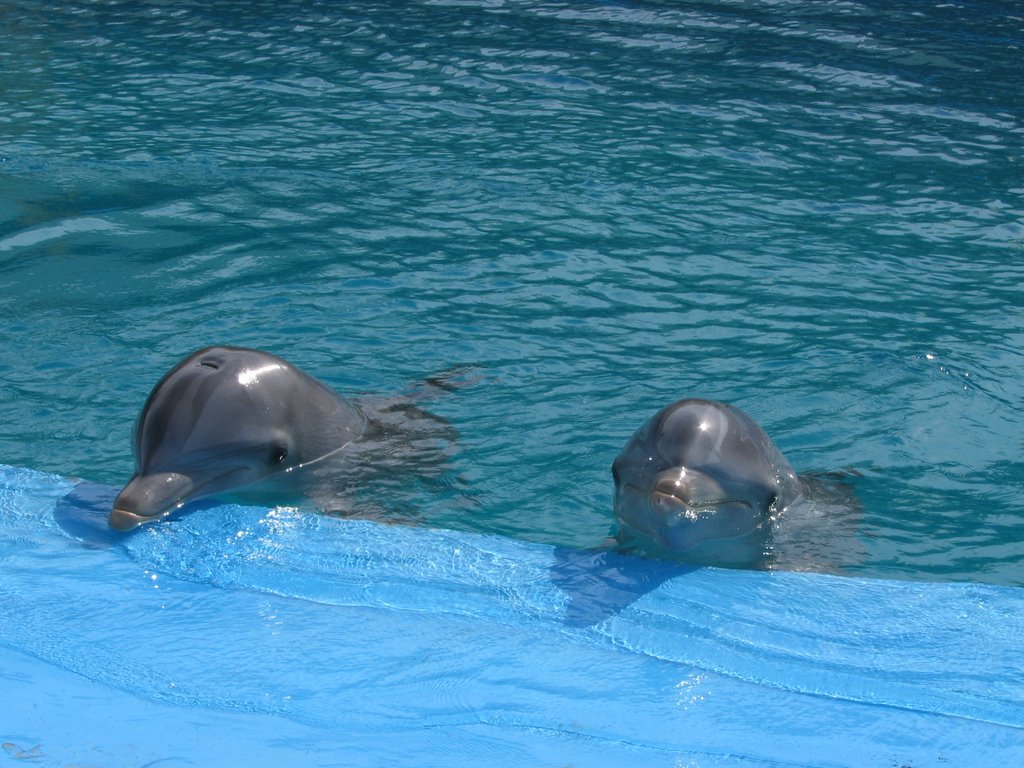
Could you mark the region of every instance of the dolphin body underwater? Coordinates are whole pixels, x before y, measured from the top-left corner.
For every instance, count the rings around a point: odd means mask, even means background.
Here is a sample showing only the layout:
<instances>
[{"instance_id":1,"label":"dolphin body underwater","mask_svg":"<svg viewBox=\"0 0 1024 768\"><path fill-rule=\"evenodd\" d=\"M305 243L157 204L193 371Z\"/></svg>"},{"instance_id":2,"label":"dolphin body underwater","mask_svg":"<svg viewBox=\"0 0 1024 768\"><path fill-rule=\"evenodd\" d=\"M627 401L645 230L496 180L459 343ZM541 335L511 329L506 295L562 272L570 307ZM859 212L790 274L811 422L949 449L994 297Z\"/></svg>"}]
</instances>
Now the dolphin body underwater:
<instances>
[{"instance_id":1,"label":"dolphin body underwater","mask_svg":"<svg viewBox=\"0 0 1024 768\"><path fill-rule=\"evenodd\" d=\"M264 351L230 346L216 346L197 350L177 364L154 386L136 422L132 441L136 472L115 499L108 518L110 527L123 532L165 517L191 501L243 490L258 501L310 499L326 513L349 514L347 493L368 477L379 477L400 469L443 469L448 456L442 446L454 443L454 431L445 421L417 407L411 398L352 402L283 359ZM427 381L437 389L452 389L442 378Z\"/></svg>"},{"instance_id":2,"label":"dolphin body underwater","mask_svg":"<svg viewBox=\"0 0 1024 768\"><path fill-rule=\"evenodd\" d=\"M765 431L748 415L734 406L710 400L682 399L659 410L632 436L613 463L614 511L618 527L617 538L620 549L680 559L693 564L762 569L837 571L859 561L861 554L855 536L860 509L840 473L819 476L798 475Z\"/></svg>"}]
</instances>

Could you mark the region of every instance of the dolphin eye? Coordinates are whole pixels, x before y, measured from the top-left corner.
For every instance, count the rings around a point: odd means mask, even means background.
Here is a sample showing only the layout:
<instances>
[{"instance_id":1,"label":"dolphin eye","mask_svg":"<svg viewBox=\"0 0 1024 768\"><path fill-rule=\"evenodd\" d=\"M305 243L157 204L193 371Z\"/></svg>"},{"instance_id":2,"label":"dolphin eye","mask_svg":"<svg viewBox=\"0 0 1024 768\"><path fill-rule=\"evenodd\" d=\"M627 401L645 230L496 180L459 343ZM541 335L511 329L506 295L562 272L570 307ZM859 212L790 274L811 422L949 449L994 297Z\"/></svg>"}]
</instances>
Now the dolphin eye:
<instances>
[{"instance_id":1,"label":"dolphin eye","mask_svg":"<svg viewBox=\"0 0 1024 768\"><path fill-rule=\"evenodd\" d=\"M279 464L284 461L288 454L287 449L283 446L276 446L272 449L271 456L271 464Z\"/></svg>"}]
</instances>

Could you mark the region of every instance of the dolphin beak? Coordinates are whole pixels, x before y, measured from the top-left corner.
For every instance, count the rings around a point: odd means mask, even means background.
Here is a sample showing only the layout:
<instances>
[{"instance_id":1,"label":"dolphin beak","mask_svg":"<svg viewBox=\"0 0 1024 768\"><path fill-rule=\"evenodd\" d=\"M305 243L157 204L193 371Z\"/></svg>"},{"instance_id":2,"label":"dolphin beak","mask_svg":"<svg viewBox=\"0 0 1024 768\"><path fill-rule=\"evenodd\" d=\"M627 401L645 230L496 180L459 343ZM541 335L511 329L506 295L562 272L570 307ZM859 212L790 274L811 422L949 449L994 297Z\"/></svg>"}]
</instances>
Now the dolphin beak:
<instances>
[{"instance_id":1,"label":"dolphin beak","mask_svg":"<svg viewBox=\"0 0 1024 768\"><path fill-rule=\"evenodd\" d=\"M171 472L146 475L135 475L118 495L114 502L108 521L111 528L121 531L129 531L144 523L162 518L182 505L194 487L192 481L185 475Z\"/></svg>"},{"instance_id":2,"label":"dolphin beak","mask_svg":"<svg viewBox=\"0 0 1024 768\"><path fill-rule=\"evenodd\" d=\"M689 506L687 501L674 494L670 494L656 490L651 493L652 507L659 515L663 524L670 526L677 526L687 521L692 522L698 519L698 512Z\"/></svg>"},{"instance_id":3,"label":"dolphin beak","mask_svg":"<svg viewBox=\"0 0 1024 768\"><path fill-rule=\"evenodd\" d=\"M109 525L112 529L125 532L129 531L154 518L140 515L123 509L119 509L115 507L111 512L108 519Z\"/></svg>"},{"instance_id":4,"label":"dolphin beak","mask_svg":"<svg viewBox=\"0 0 1024 768\"><path fill-rule=\"evenodd\" d=\"M704 473L684 468L665 473L656 481L651 492L651 497L654 507L662 514L678 523L687 518L693 520L697 518L698 511L711 509L728 498L726 491L718 481Z\"/></svg>"}]
</instances>

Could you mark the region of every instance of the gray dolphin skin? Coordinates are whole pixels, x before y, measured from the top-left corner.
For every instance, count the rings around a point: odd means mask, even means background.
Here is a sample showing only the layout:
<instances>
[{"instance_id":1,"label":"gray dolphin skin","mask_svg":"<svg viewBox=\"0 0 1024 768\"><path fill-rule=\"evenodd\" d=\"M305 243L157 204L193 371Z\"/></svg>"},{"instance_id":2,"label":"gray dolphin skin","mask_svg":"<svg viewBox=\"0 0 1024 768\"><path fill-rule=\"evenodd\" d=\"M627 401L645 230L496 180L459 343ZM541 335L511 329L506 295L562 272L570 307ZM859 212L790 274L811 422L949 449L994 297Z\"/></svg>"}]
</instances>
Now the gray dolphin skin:
<instances>
[{"instance_id":1,"label":"gray dolphin skin","mask_svg":"<svg viewBox=\"0 0 1024 768\"><path fill-rule=\"evenodd\" d=\"M245 487L270 478L286 480L288 485L300 488L303 480L326 459L336 456L364 434L368 420L360 408L283 359L266 352L238 347L218 346L197 350L169 371L152 390L138 418L132 440L137 472L116 497L108 521L112 528L125 531L168 515L189 501Z\"/></svg>"},{"instance_id":2,"label":"gray dolphin skin","mask_svg":"<svg viewBox=\"0 0 1024 768\"><path fill-rule=\"evenodd\" d=\"M743 567L762 559L773 522L803 495L804 484L764 430L744 412L728 404L702 399L684 399L662 408L634 434L612 465L615 488L614 507L621 542L649 542L690 562Z\"/></svg>"}]
</instances>

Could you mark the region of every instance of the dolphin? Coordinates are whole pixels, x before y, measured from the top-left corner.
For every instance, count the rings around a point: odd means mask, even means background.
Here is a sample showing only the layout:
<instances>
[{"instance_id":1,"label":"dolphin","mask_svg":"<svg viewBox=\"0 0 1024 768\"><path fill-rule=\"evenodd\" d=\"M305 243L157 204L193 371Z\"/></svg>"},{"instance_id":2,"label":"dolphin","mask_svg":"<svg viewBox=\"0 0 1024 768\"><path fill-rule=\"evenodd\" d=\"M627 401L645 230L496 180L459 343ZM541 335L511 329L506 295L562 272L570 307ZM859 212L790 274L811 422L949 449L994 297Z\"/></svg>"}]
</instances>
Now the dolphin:
<instances>
[{"instance_id":1,"label":"dolphin","mask_svg":"<svg viewBox=\"0 0 1024 768\"><path fill-rule=\"evenodd\" d=\"M631 437L612 465L614 484L614 511L618 527L617 539L623 547L669 555L692 563L740 567L775 567L775 563L792 570L828 570L800 549L824 549L797 539L811 531L808 541L821 539L821 528L828 526L827 515L848 520L849 497L816 478L798 475L765 431L747 414L732 405L705 399L682 399L659 410ZM802 533L787 532L783 526L790 520L804 528ZM784 541L787 553L776 551Z\"/></svg>"},{"instance_id":2,"label":"dolphin","mask_svg":"<svg viewBox=\"0 0 1024 768\"><path fill-rule=\"evenodd\" d=\"M395 465L401 452L392 445L396 433L405 431L401 422L426 421L435 427L442 421L406 403L374 410L351 401L283 359L260 350L229 346L212 346L195 351L167 372L152 390L137 419L132 439L136 471L115 499L107 522L121 532L165 517L192 500L253 488L264 491L263 499L311 497L326 511L340 511L326 498L356 482L350 476L362 461L374 461L366 456L367 446L379 448L379 464ZM436 434L421 429L420 444Z\"/></svg>"}]
</instances>

